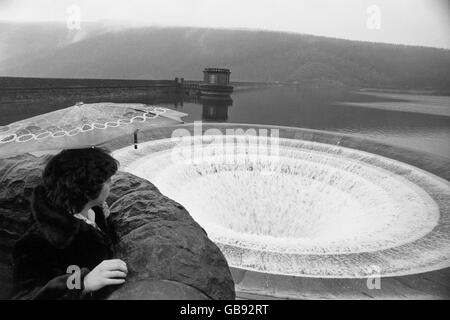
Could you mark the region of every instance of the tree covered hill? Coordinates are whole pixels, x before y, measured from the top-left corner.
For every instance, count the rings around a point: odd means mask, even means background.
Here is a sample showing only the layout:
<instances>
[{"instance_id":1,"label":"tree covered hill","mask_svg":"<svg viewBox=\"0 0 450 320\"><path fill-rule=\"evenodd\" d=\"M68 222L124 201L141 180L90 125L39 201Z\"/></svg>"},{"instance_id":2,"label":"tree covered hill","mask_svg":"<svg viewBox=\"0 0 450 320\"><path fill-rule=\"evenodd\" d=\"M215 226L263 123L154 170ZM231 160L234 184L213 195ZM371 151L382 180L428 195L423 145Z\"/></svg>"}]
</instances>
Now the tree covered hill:
<instances>
[{"instance_id":1,"label":"tree covered hill","mask_svg":"<svg viewBox=\"0 0 450 320\"><path fill-rule=\"evenodd\" d=\"M278 32L178 27L174 28L145 27L137 28L111 28L104 24L93 23L83 26L81 30L67 30L63 24L47 23L21 24L2 22L0 28L0 76L20 76L74 78L155 79L171 79L178 76L193 80L202 78L202 70L209 66L231 68L233 81L320 81L327 80L352 86L365 87L423 89L450 89L450 50L422 47L354 41L299 34Z\"/></svg>"}]
</instances>

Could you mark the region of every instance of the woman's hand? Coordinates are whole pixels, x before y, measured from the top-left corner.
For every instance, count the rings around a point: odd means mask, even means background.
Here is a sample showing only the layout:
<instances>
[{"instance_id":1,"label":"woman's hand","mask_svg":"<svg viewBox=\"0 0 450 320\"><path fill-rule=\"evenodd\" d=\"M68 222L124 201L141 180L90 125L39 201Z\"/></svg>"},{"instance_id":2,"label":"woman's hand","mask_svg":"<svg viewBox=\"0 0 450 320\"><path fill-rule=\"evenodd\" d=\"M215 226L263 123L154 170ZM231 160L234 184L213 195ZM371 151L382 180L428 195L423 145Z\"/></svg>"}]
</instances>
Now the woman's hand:
<instances>
[{"instance_id":1,"label":"woman's hand","mask_svg":"<svg viewBox=\"0 0 450 320\"><path fill-rule=\"evenodd\" d=\"M84 281L84 292L91 292L96 291L106 286L111 285L115 285L124 283L127 275L128 270L125 262L119 259L115 259L111 260L104 260L99 264L90 272L85 276Z\"/></svg>"}]
</instances>

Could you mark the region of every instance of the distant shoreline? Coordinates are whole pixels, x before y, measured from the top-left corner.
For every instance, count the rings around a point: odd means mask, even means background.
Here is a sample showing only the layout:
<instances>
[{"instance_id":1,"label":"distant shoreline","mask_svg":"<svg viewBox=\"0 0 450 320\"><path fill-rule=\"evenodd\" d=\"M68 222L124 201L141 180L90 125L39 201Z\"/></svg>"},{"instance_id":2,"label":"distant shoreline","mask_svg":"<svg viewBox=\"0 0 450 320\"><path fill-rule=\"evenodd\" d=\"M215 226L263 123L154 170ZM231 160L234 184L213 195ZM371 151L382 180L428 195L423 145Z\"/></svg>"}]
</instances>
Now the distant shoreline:
<instances>
[{"instance_id":1,"label":"distant shoreline","mask_svg":"<svg viewBox=\"0 0 450 320\"><path fill-rule=\"evenodd\" d=\"M416 90L403 91L397 90L386 91L376 90L361 90L352 92L359 94L373 96L386 99L387 101L369 102L352 102L344 101L335 103L335 105L342 105L368 108L395 111L417 113L441 116L450 117L450 96L448 95L437 94L424 93L424 91ZM388 101L394 99L396 101Z\"/></svg>"},{"instance_id":2,"label":"distant shoreline","mask_svg":"<svg viewBox=\"0 0 450 320\"><path fill-rule=\"evenodd\" d=\"M197 94L196 85L203 81L197 80L185 80L182 78L175 78L171 80L147 80L125 79L103 79L57 78L14 77L0 77L0 103L8 104L13 103L31 103L45 101L79 101L87 99L95 99L102 98L107 100L109 99L124 98L140 96L149 96L162 98L165 97L189 97ZM235 92L247 91L282 86L279 82L259 82L231 81L230 83L234 88Z\"/></svg>"},{"instance_id":3,"label":"distant shoreline","mask_svg":"<svg viewBox=\"0 0 450 320\"><path fill-rule=\"evenodd\" d=\"M151 86L170 83L183 78L165 79L124 79L102 78L64 78L42 77L27 77L5 76L0 76L0 90L5 89L17 89L65 87L73 88L88 87L107 87L122 86L126 84L132 86ZM283 81L242 81L240 80L230 81L230 84L236 88L281 86L304 85L309 84L334 82L331 80L325 79L321 80ZM419 88L411 89L405 88L357 87L353 89L364 92L385 92L415 94L435 94L450 95L450 89L434 88ZM187 83L200 83L202 80L193 80L183 79Z\"/></svg>"},{"instance_id":4,"label":"distant shoreline","mask_svg":"<svg viewBox=\"0 0 450 320\"><path fill-rule=\"evenodd\" d=\"M450 96L450 90L432 89L404 89L384 88L361 88L357 91L362 92L374 92L393 93L406 94L427 95L435 95Z\"/></svg>"},{"instance_id":5,"label":"distant shoreline","mask_svg":"<svg viewBox=\"0 0 450 320\"><path fill-rule=\"evenodd\" d=\"M0 90L40 89L61 88L72 88L108 87L137 87L169 85L180 85L183 78L179 77L171 79L145 80L141 79L126 79L92 78L58 78L36 77L16 77L0 76ZM284 84L284 82L276 81L230 81L230 84L237 88L255 87L259 86L263 87ZM192 80L184 79L184 83L189 84L203 82L200 80Z\"/></svg>"}]
</instances>

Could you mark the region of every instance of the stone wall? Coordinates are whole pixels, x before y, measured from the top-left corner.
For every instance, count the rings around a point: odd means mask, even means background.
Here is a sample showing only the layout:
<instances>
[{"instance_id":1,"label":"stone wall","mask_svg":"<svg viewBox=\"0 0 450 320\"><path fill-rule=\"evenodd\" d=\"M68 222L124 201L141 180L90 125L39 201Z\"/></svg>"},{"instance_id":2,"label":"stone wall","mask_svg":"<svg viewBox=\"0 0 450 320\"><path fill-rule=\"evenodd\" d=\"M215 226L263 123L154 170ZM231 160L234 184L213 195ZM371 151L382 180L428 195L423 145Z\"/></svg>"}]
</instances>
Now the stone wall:
<instances>
[{"instance_id":1,"label":"stone wall","mask_svg":"<svg viewBox=\"0 0 450 320\"><path fill-rule=\"evenodd\" d=\"M25 103L41 101L53 101L76 100L81 100L89 98L114 98L144 96L152 96L157 97L177 94L179 90L175 85L165 84L148 86L99 87L85 87L77 88L73 87L37 88L30 88L10 89L4 88L0 89L0 103Z\"/></svg>"}]
</instances>

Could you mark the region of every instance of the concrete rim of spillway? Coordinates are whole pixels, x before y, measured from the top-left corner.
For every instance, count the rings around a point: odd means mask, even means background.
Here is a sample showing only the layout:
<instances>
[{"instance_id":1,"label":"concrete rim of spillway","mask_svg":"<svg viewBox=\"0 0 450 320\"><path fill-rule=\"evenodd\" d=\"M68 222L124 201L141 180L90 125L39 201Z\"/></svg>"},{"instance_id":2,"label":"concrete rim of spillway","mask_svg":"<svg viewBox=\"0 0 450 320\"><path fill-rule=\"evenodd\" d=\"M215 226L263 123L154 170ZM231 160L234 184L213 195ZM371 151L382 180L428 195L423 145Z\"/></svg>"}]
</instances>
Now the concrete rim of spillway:
<instances>
[{"instance_id":1,"label":"concrete rim of spillway","mask_svg":"<svg viewBox=\"0 0 450 320\"><path fill-rule=\"evenodd\" d=\"M243 269L273 274L307 277L334 278L364 278L378 274L384 276L396 276L414 274L446 268L450 266L450 197L449 170L450 159L431 154L384 144L357 136L317 130L265 125L218 123L202 123L202 132L214 129L225 134L227 129L257 130L264 129L270 130L277 129L283 158L290 158L286 154L286 150L294 154L301 154L304 147L317 153L320 161L330 155L338 155L348 161L359 161L363 172L373 170L373 174L385 173L381 180L397 177L412 193L404 195L404 200L417 194L428 211L423 214L418 210L414 226L410 223L408 234L400 242L388 241L379 247L371 244L367 238L359 241L366 244L361 248L350 238L343 238L352 248L346 251L338 246L331 250L284 250L282 245L275 250L269 247L263 248L258 241L250 245L243 244L241 239L235 242L220 237L227 233L221 233L207 225L206 229L211 239L220 247L230 266ZM145 161L167 160L167 154L175 144L170 142L174 130L182 130L194 136L195 130L192 123L164 128L153 128L139 133L139 149L134 150L129 137L122 137L108 142L105 146L111 150L116 150L112 153L121 163L121 170L128 171L137 160L147 157ZM148 179L164 193L171 190L154 179ZM362 180L363 190L372 188L370 175ZM189 205L176 198L202 226L197 214L189 210ZM210 165L214 161L214 157L201 159ZM382 188L388 188L390 184L386 184L376 192L384 192ZM167 164L167 170L171 171L171 164ZM286 147L286 143L292 143L291 148ZM404 189L400 183L396 189ZM344 162L341 169L349 166ZM388 226L394 220L385 222ZM396 192L394 187L388 192ZM378 237L382 243L383 237Z\"/></svg>"}]
</instances>

